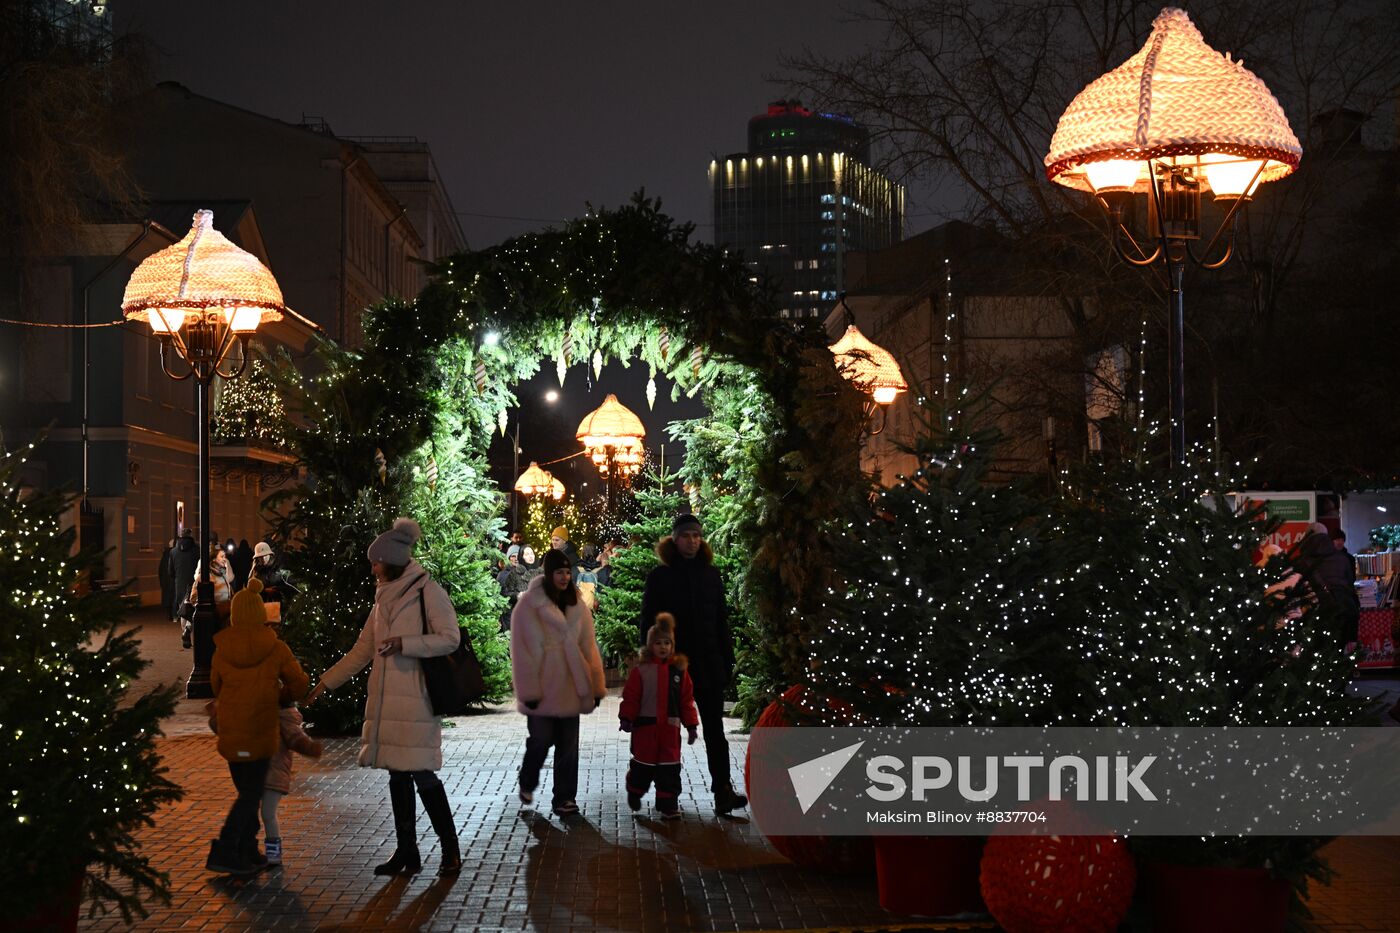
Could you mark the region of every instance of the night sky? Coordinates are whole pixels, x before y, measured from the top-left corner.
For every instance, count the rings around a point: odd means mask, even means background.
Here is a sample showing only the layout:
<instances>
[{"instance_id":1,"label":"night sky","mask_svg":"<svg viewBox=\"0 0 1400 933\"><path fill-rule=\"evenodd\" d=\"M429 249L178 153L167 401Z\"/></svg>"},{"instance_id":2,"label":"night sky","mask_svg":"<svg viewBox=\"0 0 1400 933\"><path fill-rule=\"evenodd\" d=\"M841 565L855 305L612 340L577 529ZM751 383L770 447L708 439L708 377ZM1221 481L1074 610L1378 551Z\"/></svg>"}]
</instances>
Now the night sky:
<instances>
[{"instance_id":1,"label":"night sky","mask_svg":"<svg viewBox=\"0 0 1400 933\"><path fill-rule=\"evenodd\" d=\"M143 31L158 46L157 78L180 81L195 92L294 123L305 114L322 117L340 135L414 135L430 143L471 246L477 248L581 214L586 203L615 207L641 188L662 199L669 214L698 224L697 233L708 241L710 213L706 168L712 155L744 150L747 120L788 90L768 80L780 70L778 56L809 49L827 55L853 54L882 38L874 27L845 22L847 3L830 0L714 0L708 3L487 3L414 0L333 3L316 0L211 3L186 0L123 0L113 6L118 31ZM932 225L935 218L920 214L908 224L910 234ZM910 215L926 210L915 201Z\"/></svg>"},{"instance_id":2,"label":"night sky","mask_svg":"<svg viewBox=\"0 0 1400 933\"><path fill-rule=\"evenodd\" d=\"M341 136L413 135L428 142L473 249L582 214L586 204L617 206L642 187L673 216L697 224L697 239L711 239L707 169L711 156L745 149L747 120L788 90L768 79L780 70L779 55L810 50L832 56L852 54L881 38L872 27L845 22L845 4L831 0L722 0L705 4L645 2L495 4L417 0L387 2L127 0L113 5L118 32L141 31L156 43L156 79L178 81L197 93L294 123L306 115L322 118ZM698 416L704 409L693 399L674 407L663 382L655 414L646 411L644 367L611 365L595 387L583 366L572 369L559 403L543 403L543 393L558 384L548 363L538 378L516 390L525 411L522 464L553 459L578 450L573 434L580 418L612 390L647 423L654 453L670 418ZM511 470L510 443L498 440L490 452L499 477ZM581 460L559 474L571 491L593 476ZM933 224L911 191L909 234ZM670 445L667 460L677 467L677 447Z\"/></svg>"}]
</instances>

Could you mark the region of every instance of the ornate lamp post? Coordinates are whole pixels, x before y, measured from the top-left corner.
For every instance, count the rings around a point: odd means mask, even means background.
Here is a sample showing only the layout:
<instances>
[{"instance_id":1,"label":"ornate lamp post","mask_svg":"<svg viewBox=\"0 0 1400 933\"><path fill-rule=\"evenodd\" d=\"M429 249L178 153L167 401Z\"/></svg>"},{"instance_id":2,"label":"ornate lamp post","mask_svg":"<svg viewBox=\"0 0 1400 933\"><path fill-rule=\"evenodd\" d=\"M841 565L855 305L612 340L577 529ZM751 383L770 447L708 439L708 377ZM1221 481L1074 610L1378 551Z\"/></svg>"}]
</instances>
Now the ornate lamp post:
<instances>
[{"instance_id":1,"label":"ornate lamp post","mask_svg":"<svg viewBox=\"0 0 1400 933\"><path fill-rule=\"evenodd\" d=\"M280 320L286 310L276 279L255 257L234 245L213 227L213 212L202 210L196 213L190 230L181 241L148 257L134 270L124 293L122 308L126 320L147 323L160 342L160 359L165 374L178 381L194 378L197 397L201 568L193 626L194 667L187 684L187 698L212 698L209 674L216 624L208 542L211 526L209 478L209 388L214 377L237 378L247 365L247 342L261 323ZM171 352L184 362L184 372L172 369Z\"/></svg>"},{"instance_id":2,"label":"ornate lamp post","mask_svg":"<svg viewBox=\"0 0 1400 933\"><path fill-rule=\"evenodd\" d=\"M898 363L888 351L871 341L852 322L837 342L829 346L842 375L868 396L865 406L866 424L873 424L875 416L879 414L879 425L868 431L870 437L881 433L884 429L886 409L900 394L908 389Z\"/></svg>"},{"instance_id":3,"label":"ornate lamp post","mask_svg":"<svg viewBox=\"0 0 1400 933\"><path fill-rule=\"evenodd\" d=\"M1232 255L1236 219L1261 183L1284 178L1296 168L1303 152L1279 104L1261 80L1239 62L1208 47L1184 10L1168 7L1156 17L1148 43L1122 65L1092 82L1072 101L1060 119L1045 160L1049 180L1095 195L1109 216L1115 250L1128 263L1138 266L1164 265L1168 287L1170 382L1170 437L1173 462L1184 463L1185 447L1183 274L1187 260L1210 270L1224 265ZM1201 195L1207 187L1226 213L1204 248L1199 251ZM1142 194L1146 199L1148 238L1140 244L1125 224L1126 208Z\"/></svg>"},{"instance_id":4,"label":"ornate lamp post","mask_svg":"<svg viewBox=\"0 0 1400 933\"><path fill-rule=\"evenodd\" d=\"M625 482L639 471L645 455L644 444L645 430L638 416L619 402L615 394L609 394L601 406L588 414L580 423L576 436L604 478L607 486L607 505L610 516L614 508L614 489L619 482Z\"/></svg>"}]
</instances>

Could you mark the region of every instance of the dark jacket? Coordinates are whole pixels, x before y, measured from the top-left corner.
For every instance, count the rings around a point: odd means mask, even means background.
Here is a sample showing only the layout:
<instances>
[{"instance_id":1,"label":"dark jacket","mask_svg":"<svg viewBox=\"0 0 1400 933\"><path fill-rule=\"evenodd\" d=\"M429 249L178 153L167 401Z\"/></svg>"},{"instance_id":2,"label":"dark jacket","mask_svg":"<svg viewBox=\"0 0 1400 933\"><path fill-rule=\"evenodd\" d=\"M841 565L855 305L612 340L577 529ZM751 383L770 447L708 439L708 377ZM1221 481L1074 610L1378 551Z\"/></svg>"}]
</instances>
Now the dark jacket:
<instances>
[{"instance_id":1,"label":"dark jacket","mask_svg":"<svg viewBox=\"0 0 1400 933\"><path fill-rule=\"evenodd\" d=\"M256 560L252 563L250 572L246 579L258 579L263 585L261 596L264 602L273 602L282 603L289 597L283 588L290 589L286 572L282 566L280 557L274 557L270 564L259 564Z\"/></svg>"},{"instance_id":2,"label":"dark jacket","mask_svg":"<svg viewBox=\"0 0 1400 933\"><path fill-rule=\"evenodd\" d=\"M188 592L193 583L195 572L199 559L197 548L194 539L190 537L181 537L171 555L171 561L172 573L176 589L176 594L183 594Z\"/></svg>"},{"instance_id":3,"label":"dark jacket","mask_svg":"<svg viewBox=\"0 0 1400 933\"><path fill-rule=\"evenodd\" d=\"M1327 535L1320 533L1311 533L1300 543L1296 563L1309 587L1320 602L1328 602L1341 618L1344 637L1354 641L1356 625L1360 612L1359 600L1352 582L1354 580L1350 554L1335 548Z\"/></svg>"},{"instance_id":4,"label":"dark jacket","mask_svg":"<svg viewBox=\"0 0 1400 933\"><path fill-rule=\"evenodd\" d=\"M172 605L176 588L171 559L175 548L167 546L163 550L158 567L158 576L162 597L162 604L167 607Z\"/></svg>"},{"instance_id":5,"label":"dark jacket","mask_svg":"<svg viewBox=\"0 0 1400 933\"><path fill-rule=\"evenodd\" d=\"M651 571L645 583L640 624L640 643L645 645L647 633L659 612L670 612L676 619L676 653L688 655L692 679L701 687L728 682L734 667L734 646L729 627L724 585L719 573L713 565L713 553L705 542L696 557L688 560L681 557L672 538L668 535L657 544L656 552L662 564Z\"/></svg>"},{"instance_id":6,"label":"dark jacket","mask_svg":"<svg viewBox=\"0 0 1400 933\"><path fill-rule=\"evenodd\" d=\"M254 559L253 549L249 545L245 538L229 556L229 561L234 573L235 589L241 589L249 578L253 567Z\"/></svg>"}]
</instances>

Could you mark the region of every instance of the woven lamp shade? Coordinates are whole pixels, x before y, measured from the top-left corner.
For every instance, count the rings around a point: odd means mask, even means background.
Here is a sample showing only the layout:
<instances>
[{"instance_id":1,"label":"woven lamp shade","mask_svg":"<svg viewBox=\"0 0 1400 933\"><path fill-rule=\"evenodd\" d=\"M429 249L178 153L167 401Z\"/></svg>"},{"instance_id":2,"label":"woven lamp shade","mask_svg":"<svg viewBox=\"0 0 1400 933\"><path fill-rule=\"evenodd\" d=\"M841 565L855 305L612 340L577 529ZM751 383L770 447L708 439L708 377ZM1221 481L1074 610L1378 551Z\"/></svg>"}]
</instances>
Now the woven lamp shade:
<instances>
[{"instance_id":1,"label":"woven lamp shade","mask_svg":"<svg viewBox=\"0 0 1400 933\"><path fill-rule=\"evenodd\" d=\"M551 478L551 483L550 494L553 499L561 501L565 494L565 488L562 482L556 478Z\"/></svg>"},{"instance_id":2,"label":"woven lamp shade","mask_svg":"<svg viewBox=\"0 0 1400 933\"><path fill-rule=\"evenodd\" d=\"M829 346L843 375L857 385L861 390L874 395L877 402L885 404L893 400L894 396L908 388L898 364L890 353L864 336L853 323L837 342Z\"/></svg>"},{"instance_id":3,"label":"woven lamp shade","mask_svg":"<svg viewBox=\"0 0 1400 933\"><path fill-rule=\"evenodd\" d=\"M213 227L213 213L202 209L195 214L191 228L182 240L148 257L133 271L124 293L122 307L125 319L148 323L157 331L177 330L186 313L221 309L236 331L252 330L260 323L281 320L285 308L281 291L273 275L257 258L233 244Z\"/></svg>"},{"instance_id":4,"label":"woven lamp shade","mask_svg":"<svg viewBox=\"0 0 1400 933\"><path fill-rule=\"evenodd\" d=\"M532 461L529 466L516 481L514 485L515 491L528 495L533 495L552 492L553 484L559 483L552 474L538 466L537 462Z\"/></svg>"},{"instance_id":5,"label":"woven lamp shade","mask_svg":"<svg viewBox=\"0 0 1400 933\"><path fill-rule=\"evenodd\" d=\"M580 422L576 436L586 449L611 446L617 448L640 448L646 432L638 416L619 402L615 394L609 394L603 403Z\"/></svg>"},{"instance_id":6,"label":"woven lamp shade","mask_svg":"<svg viewBox=\"0 0 1400 933\"><path fill-rule=\"evenodd\" d=\"M1276 98L1253 72L1207 45L1185 11L1167 7L1156 17L1148 43L1122 65L1092 82L1077 95L1061 117L1044 161L1048 179L1089 193L1107 186L1121 190L1147 190L1147 160L1171 159L1180 164L1204 166L1205 181L1220 195L1252 192L1253 184L1280 179L1295 170L1303 152ZM1090 180L1085 167L1110 162L1096 167L1096 182ZM1255 183L1249 184L1261 162L1263 166ZM1223 166L1212 173L1211 165Z\"/></svg>"}]
</instances>

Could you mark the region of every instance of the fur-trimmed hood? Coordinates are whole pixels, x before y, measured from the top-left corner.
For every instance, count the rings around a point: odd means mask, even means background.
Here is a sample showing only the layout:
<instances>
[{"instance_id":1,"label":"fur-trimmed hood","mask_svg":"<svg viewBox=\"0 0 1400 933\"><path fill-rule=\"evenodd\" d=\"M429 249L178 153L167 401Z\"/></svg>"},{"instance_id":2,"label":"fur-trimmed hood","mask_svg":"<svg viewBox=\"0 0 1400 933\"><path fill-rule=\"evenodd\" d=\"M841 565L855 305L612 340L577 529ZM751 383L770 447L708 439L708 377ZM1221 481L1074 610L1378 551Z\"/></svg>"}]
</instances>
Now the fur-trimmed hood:
<instances>
[{"instance_id":1,"label":"fur-trimmed hood","mask_svg":"<svg viewBox=\"0 0 1400 933\"><path fill-rule=\"evenodd\" d=\"M672 536L668 535L659 540L654 549L657 556L662 563L668 566L673 566L681 560L677 546ZM708 542L702 540L700 548L695 558L708 566L712 566L714 557L713 552Z\"/></svg>"},{"instance_id":2,"label":"fur-trimmed hood","mask_svg":"<svg viewBox=\"0 0 1400 933\"><path fill-rule=\"evenodd\" d=\"M628 665L629 670L633 667L638 667L647 663L653 663L645 646L629 660ZM687 655L679 653L675 653L668 659L666 663L683 671L689 669L689 659Z\"/></svg>"}]
</instances>

